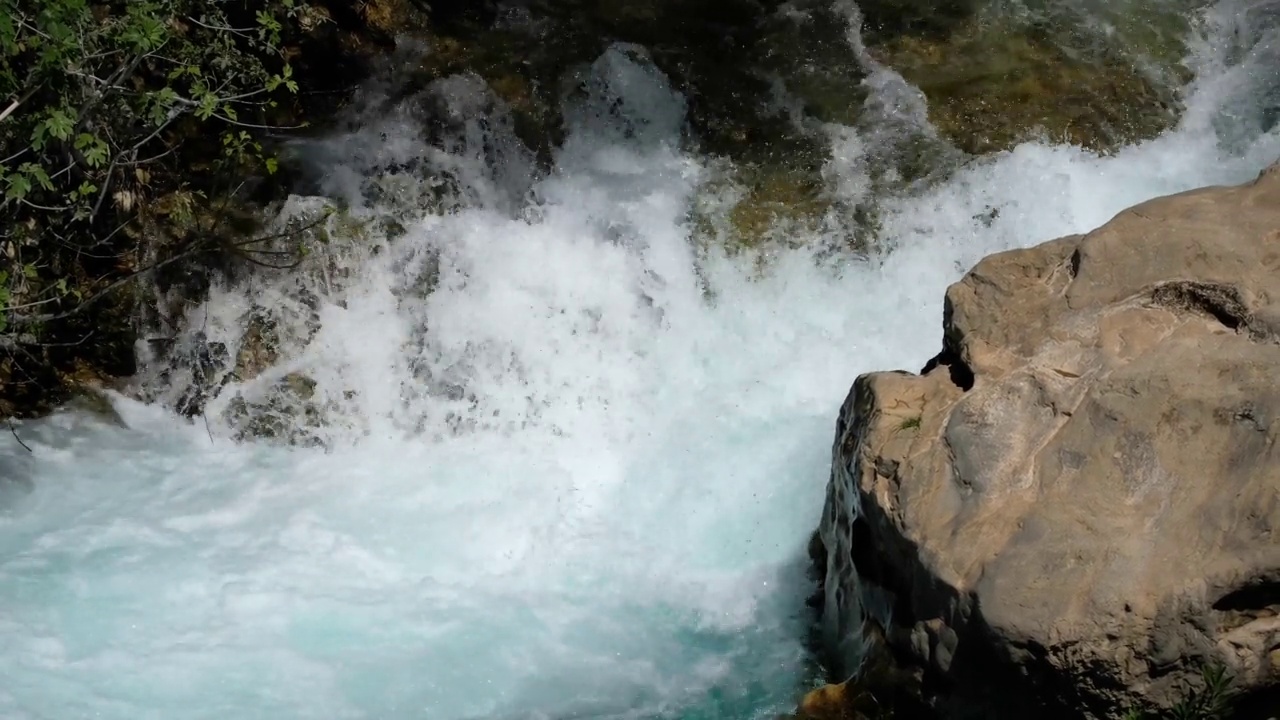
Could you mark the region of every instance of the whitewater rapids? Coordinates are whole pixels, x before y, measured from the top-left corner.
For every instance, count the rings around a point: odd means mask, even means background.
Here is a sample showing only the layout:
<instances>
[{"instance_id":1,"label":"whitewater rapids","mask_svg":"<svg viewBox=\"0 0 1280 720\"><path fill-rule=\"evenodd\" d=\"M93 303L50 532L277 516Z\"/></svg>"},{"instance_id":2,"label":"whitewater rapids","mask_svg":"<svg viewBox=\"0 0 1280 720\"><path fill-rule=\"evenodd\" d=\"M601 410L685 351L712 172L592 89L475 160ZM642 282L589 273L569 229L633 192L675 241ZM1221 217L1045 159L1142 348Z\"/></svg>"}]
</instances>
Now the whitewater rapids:
<instances>
[{"instance_id":1,"label":"whitewater rapids","mask_svg":"<svg viewBox=\"0 0 1280 720\"><path fill-rule=\"evenodd\" d=\"M459 151L448 158L470 177L472 203L460 210L417 217L385 251L362 258L338 299L322 295L316 339L280 359L267 377L302 371L345 413L328 431L328 450L233 442L212 405L209 424L182 422L160 405L115 398L126 428L80 410L21 425L0 443L0 715L13 720L472 718L767 718L790 709L808 681L805 544L821 512L835 414L855 374L875 369L918 369L939 348L942 291L983 255L1095 227L1137 201L1204 185L1245 181L1280 156L1276 38L1241 19L1243 3L1223 3L1208 15L1191 61L1196 72L1181 124L1161 137L1103 158L1073 147L1032 143L970 165L927 192L883 199L883 234L894 251L871 259L778 249L767 264L696 249L688 210L715 170L681 144L685 103L637 52L614 47L592 67L592 93L567 111L568 137L551 176L530 181L520 153ZM390 118L335 143L351 156L332 161L331 190L356 196L368 138L390 132L385 153L424 154L401 119ZM220 287L198 312L202 332L231 337L247 302L285 298L280 287ZM866 140L835 128L831 192L863 192L859 158ZM429 256L439 265L435 288L421 297L395 292L417 278ZM422 374L465 388L465 397L420 389Z\"/></svg>"}]
</instances>

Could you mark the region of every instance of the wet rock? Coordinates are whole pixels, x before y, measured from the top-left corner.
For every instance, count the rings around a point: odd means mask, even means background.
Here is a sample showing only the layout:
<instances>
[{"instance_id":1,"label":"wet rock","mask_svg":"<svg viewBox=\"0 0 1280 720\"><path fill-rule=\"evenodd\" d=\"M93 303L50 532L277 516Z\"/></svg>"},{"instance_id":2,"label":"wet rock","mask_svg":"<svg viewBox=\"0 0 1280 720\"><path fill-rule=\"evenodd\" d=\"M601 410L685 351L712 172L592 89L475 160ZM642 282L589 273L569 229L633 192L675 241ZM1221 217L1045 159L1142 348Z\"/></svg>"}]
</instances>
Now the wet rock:
<instances>
[{"instance_id":1,"label":"wet rock","mask_svg":"<svg viewBox=\"0 0 1280 720\"><path fill-rule=\"evenodd\" d=\"M756 250L776 245L795 245L821 226L832 204L824 188L806 172L789 172L782 168L745 167L726 170L718 182L709 184L697 199L692 213L696 238L708 245L726 249L731 252L742 250Z\"/></svg>"},{"instance_id":2,"label":"wet rock","mask_svg":"<svg viewBox=\"0 0 1280 720\"><path fill-rule=\"evenodd\" d=\"M803 169L815 178L828 153L825 136L796 124L790 104L814 122L842 122L855 118L866 94L857 81L863 73L856 50L848 43L848 20L827 3L808 0L791 3L751 0L651 0L639 3L608 0L542 0L518 7L508 5L487 25L467 13L435 25L424 38L426 49L405 91L410 94L434 80L462 73L476 73L508 107L518 135L546 167L564 135L560 110L563 95L573 90L575 71L591 63L614 42L640 44L687 102L693 140L702 152L723 156L745 166L779 166L791 172ZM785 97L777 96L781 84Z\"/></svg>"},{"instance_id":3,"label":"wet rock","mask_svg":"<svg viewBox=\"0 0 1280 720\"><path fill-rule=\"evenodd\" d=\"M1002 16L993 18L972 18L952 25L946 34L900 34L871 45L872 56L897 71L923 92L929 103L929 118L941 133L969 153L980 154L1009 148L1022 141L1042 138L1055 142L1068 142L1099 151L1112 150L1127 143L1153 137L1176 122L1177 111L1173 80L1163 81L1134 57L1120 54L1120 48L1085 37L1065 37L1051 26L1027 25L1015 18Z\"/></svg>"},{"instance_id":4,"label":"wet rock","mask_svg":"<svg viewBox=\"0 0 1280 720\"><path fill-rule=\"evenodd\" d=\"M812 720L853 720L869 717L868 711L874 713L876 709L873 698L867 693L860 691L852 681L842 683L825 685L806 694L800 704L797 717Z\"/></svg>"},{"instance_id":5,"label":"wet rock","mask_svg":"<svg viewBox=\"0 0 1280 720\"><path fill-rule=\"evenodd\" d=\"M94 417L104 423L126 429L128 425L116 409L110 398L102 387L95 385L78 385L71 399L65 404L65 408Z\"/></svg>"},{"instance_id":6,"label":"wet rock","mask_svg":"<svg viewBox=\"0 0 1280 720\"><path fill-rule=\"evenodd\" d=\"M233 430L233 436L237 441L262 440L297 446L323 446L323 441L317 432L327 426L325 406L315 401L316 381L302 374L293 372L275 383L261 396L251 400L240 394L233 398L224 412L224 419Z\"/></svg>"},{"instance_id":7,"label":"wet rock","mask_svg":"<svg viewBox=\"0 0 1280 720\"><path fill-rule=\"evenodd\" d=\"M982 6L981 0L861 0L857 5L863 17L863 33L866 41L873 43L883 39L905 36L943 38L948 36L960 25L973 17Z\"/></svg>"},{"instance_id":8,"label":"wet rock","mask_svg":"<svg viewBox=\"0 0 1280 720\"><path fill-rule=\"evenodd\" d=\"M265 308L257 307L251 311L237 354L234 371L239 380L252 380L276 362L279 356L279 337L276 324Z\"/></svg>"},{"instance_id":9,"label":"wet rock","mask_svg":"<svg viewBox=\"0 0 1280 720\"><path fill-rule=\"evenodd\" d=\"M306 109L308 116L319 118L341 106L359 82L369 75L374 65L403 39L427 31L431 23L425 4L409 0L319 0L300 5L299 34L285 38L285 51L295 69L295 74L308 100Z\"/></svg>"},{"instance_id":10,"label":"wet rock","mask_svg":"<svg viewBox=\"0 0 1280 720\"><path fill-rule=\"evenodd\" d=\"M1204 684L1204 670L1225 667L1246 709L1280 698L1280 677L1273 659L1280 640L1280 394L1274 381L1280 362L1280 175L1279 165L1247 185L1199 190L1143 203L1090 233L989 256L946 292L943 350L921 373L883 372L859 376L839 416L821 535L825 569L823 623L826 644L844 673L854 673L878 652L922 673L921 696L949 716L972 710L986 717L1118 718L1129 709L1168 711ZM1265 718L1270 710L1240 710L1239 718Z\"/></svg>"},{"instance_id":11,"label":"wet rock","mask_svg":"<svg viewBox=\"0 0 1280 720\"><path fill-rule=\"evenodd\" d=\"M225 383L230 364L230 355L224 342L209 340L204 332L198 330L185 346L185 354L172 353L163 355L166 362L172 364L174 369L185 369L187 376L186 388L174 407L181 415L190 418L202 415L207 402L214 397ZM166 372L163 379L167 382L173 377L173 372Z\"/></svg>"}]
</instances>

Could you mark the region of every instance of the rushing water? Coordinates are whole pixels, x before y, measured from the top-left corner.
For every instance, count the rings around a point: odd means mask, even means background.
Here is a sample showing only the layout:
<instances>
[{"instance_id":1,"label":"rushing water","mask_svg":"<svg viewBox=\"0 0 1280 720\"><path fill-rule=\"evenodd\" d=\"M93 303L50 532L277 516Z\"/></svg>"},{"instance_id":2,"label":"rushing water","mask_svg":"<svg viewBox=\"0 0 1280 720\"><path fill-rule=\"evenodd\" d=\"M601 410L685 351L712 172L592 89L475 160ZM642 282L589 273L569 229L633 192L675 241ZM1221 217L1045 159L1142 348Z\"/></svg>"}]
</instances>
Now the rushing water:
<instances>
[{"instance_id":1,"label":"rushing water","mask_svg":"<svg viewBox=\"0 0 1280 720\"><path fill-rule=\"evenodd\" d=\"M371 166L421 157L463 179L465 206L411 217L401 238L348 246L345 271L319 280L318 332L309 344L295 342L263 376L225 391L194 425L176 419L160 405L117 399L126 428L78 410L17 428L30 453L9 437L0 444L0 718L198 718L766 718L790 708L807 680L804 545L820 514L834 414L857 372L920 365L938 348L942 290L983 254L1092 228L1136 201L1205 184L1246 181L1279 155L1277 52L1265 14L1274 4L1226 1L1206 17L1191 59L1197 75L1179 128L1105 159L1074 148L1031 144L972 165L921 194L882 199L882 233L893 252L870 260L776 248L765 264L698 246L688 210L717 170L681 149L684 102L637 53L616 47L595 63L586 94L565 109L569 135L552 174L536 179L519 147L494 124L463 123L449 152L426 150L404 117L391 115L325 146L329 189L376 208L405 199L386 189L373 201L362 176ZM328 408L322 450L234 442L224 413L236 391L248 397L292 371L308 376ZM223 288L188 316L188 329L233 342L249 302L291 308L296 279ZM831 192L864 193L868 138L832 127ZM463 79L438 89L466 112L475 84ZM903 90L884 73L874 77L881 107L907 107L884 94ZM432 292L413 290L429 274Z\"/></svg>"}]
</instances>

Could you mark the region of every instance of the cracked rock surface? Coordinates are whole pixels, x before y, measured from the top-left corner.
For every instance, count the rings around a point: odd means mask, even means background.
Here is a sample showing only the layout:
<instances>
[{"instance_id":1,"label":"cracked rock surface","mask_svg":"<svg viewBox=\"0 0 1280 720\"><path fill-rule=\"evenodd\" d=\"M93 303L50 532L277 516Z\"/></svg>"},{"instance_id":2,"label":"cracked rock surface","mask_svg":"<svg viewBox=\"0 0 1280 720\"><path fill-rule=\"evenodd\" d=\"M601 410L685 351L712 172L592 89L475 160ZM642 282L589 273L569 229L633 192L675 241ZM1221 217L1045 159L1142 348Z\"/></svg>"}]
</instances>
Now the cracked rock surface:
<instances>
[{"instance_id":1,"label":"cracked rock surface","mask_svg":"<svg viewBox=\"0 0 1280 720\"><path fill-rule=\"evenodd\" d=\"M935 707L949 715L976 710L989 716L1120 717L1126 708L1168 708L1198 685L1202 668L1220 662L1232 672L1245 701L1242 717L1269 717L1280 704L1280 343L1280 170L1278 165L1243 186L1207 188L1151 201L1127 210L1095 231L985 258L946 293L943 350L921 373L883 372L859 376L841 411L833 451L833 468L820 531L826 564L823 617L826 642L845 673L853 673L868 644L886 644Z\"/></svg>"}]
</instances>

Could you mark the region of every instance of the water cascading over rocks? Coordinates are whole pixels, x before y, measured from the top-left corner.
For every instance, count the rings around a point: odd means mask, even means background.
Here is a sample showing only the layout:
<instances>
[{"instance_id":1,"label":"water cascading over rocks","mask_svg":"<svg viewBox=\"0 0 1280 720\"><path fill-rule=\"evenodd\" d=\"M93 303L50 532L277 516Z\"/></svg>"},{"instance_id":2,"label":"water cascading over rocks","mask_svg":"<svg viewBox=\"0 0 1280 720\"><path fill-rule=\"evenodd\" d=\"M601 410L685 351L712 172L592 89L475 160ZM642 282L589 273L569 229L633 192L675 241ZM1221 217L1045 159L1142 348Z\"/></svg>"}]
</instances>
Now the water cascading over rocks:
<instances>
[{"instance_id":1,"label":"water cascading over rocks","mask_svg":"<svg viewBox=\"0 0 1280 720\"><path fill-rule=\"evenodd\" d=\"M0 715L7 717L192 718L560 718L757 720L789 711L815 679L804 550L830 471L830 426L852 374L880 367L916 367L936 351L944 288L985 255L1097 227L1127 206L1171 192L1250 179L1280 150L1245 50L1226 42L1249 33L1206 32L1182 122L1164 136L1098 154L1042 138L974 161L928 124L928 99L882 62L863 76L836 62L806 61L800 37L842 38L855 65L869 57L850 5L794 3L768 17L795 26L771 41L781 80L762 109L730 82L711 90L781 123L724 122L719 138L735 152L714 150L698 114L710 107L656 51L611 37L588 53L547 107L563 134L543 147L527 139L525 84L472 63L448 41L441 15L419 54L409 42L330 133L292 146L289 169L306 178L279 210L277 228L322 218L292 271L237 265L203 294L176 298L164 336L172 355L141 355L143 402L112 396L119 423L76 408L13 428L31 450L0 440ZM759 142L781 127L804 135L821 152L796 158L808 186L767 165L793 158ZM472 36L458 31L451 39L481 45L491 19L514 37L539 27L577 53L534 14L483 14ZM193 383L192 357L217 381L190 423L173 412Z\"/></svg>"}]
</instances>

